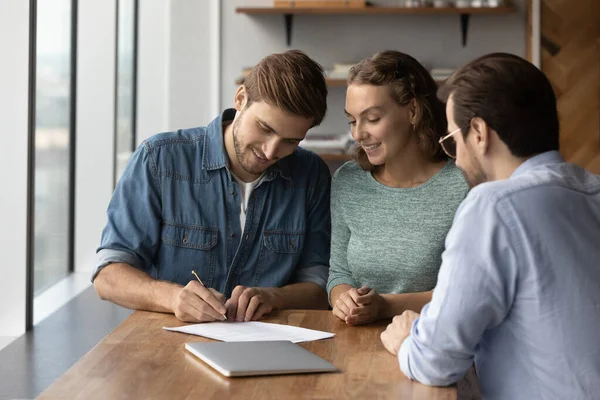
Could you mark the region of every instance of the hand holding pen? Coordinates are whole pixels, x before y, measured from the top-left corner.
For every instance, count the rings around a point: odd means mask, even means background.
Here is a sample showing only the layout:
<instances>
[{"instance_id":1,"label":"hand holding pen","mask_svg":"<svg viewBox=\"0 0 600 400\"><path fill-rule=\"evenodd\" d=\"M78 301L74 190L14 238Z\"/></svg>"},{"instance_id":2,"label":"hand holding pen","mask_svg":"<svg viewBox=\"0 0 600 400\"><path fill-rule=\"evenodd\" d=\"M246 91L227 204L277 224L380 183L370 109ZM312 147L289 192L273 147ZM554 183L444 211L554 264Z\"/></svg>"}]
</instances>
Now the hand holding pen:
<instances>
[{"instance_id":1,"label":"hand holding pen","mask_svg":"<svg viewBox=\"0 0 600 400\"><path fill-rule=\"evenodd\" d=\"M224 304L226 299L225 296L214 289L206 287L196 273L192 271L197 280L192 280L183 288L178 292L173 301L173 312L178 319L184 322L200 322L223 321L227 320L226 314L227 310Z\"/></svg>"},{"instance_id":2,"label":"hand holding pen","mask_svg":"<svg viewBox=\"0 0 600 400\"><path fill-rule=\"evenodd\" d=\"M194 270L192 270L192 274L195 276L198 281L202 286L202 287L207 288L199 277ZM222 308L215 308L216 312L217 311L223 316L224 320L227 320L227 316L225 314L226 310L222 312L221 309ZM219 295L223 296L223 295L217 292ZM220 303L223 304L223 302ZM210 289L209 290L210 292ZM216 293L216 290L215 291Z\"/></svg>"}]
</instances>

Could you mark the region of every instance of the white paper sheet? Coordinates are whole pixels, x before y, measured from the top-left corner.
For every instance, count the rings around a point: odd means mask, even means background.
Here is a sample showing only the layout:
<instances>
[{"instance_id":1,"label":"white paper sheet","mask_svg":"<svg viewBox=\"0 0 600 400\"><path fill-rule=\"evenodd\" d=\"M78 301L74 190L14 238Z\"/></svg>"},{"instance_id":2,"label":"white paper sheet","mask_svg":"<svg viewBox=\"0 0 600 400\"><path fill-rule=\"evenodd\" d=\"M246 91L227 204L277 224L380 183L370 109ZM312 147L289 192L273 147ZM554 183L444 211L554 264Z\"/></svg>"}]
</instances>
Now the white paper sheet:
<instances>
[{"instance_id":1,"label":"white paper sheet","mask_svg":"<svg viewBox=\"0 0 600 400\"><path fill-rule=\"evenodd\" d=\"M240 341L269 341L288 340L297 343L318 340L333 337L333 333L285 325L252 321L250 322L214 322L176 327L163 327L163 329L190 334L227 342Z\"/></svg>"}]
</instances>

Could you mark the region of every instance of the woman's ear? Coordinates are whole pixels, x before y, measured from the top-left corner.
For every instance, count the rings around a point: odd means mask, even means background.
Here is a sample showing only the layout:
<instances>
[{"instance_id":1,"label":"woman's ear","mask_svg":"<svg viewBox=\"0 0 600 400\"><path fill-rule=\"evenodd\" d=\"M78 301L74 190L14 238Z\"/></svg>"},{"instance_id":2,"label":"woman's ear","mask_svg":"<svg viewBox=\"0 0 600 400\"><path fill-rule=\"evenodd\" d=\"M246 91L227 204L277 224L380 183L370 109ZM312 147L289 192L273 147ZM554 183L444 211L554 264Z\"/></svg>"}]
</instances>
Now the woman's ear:
<instances>
[{"instance_id":1,"label":"woman's ear","mask_svg":"<svg viewBox=\"0 0 600 400\"><path fill-rule=\"evenodd\" d=\"M409 121L411 125L416 126L421 118L421 108L415 98L414 98L409 102L408 107L409 117Z\"/></svg>"}]
</instances>

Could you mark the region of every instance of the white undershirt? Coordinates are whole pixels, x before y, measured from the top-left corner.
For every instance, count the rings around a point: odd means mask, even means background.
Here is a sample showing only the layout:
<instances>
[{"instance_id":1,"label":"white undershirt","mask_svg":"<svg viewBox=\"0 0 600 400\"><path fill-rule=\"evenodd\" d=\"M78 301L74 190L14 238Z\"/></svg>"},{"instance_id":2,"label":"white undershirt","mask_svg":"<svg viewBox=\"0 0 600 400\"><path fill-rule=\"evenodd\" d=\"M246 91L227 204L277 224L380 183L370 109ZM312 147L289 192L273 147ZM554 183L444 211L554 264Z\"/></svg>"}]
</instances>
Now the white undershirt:
<instances>
[{"instance_id":1,"label":"white undershirt","mask_svg":"<svg viewBox=\"0 0 600 400\"><path fill-rule=\"evenodd\" d=\"M263 173L259 178L252 182L247 183L238 178L235 174L231 173L233 177L239 185L241 192L241 198L240 221L240 225L242 233L243 233L245 227L246 217L246 212L250 197L254 189L260 182L264 175Z\"/></svg>"}]
</instances>

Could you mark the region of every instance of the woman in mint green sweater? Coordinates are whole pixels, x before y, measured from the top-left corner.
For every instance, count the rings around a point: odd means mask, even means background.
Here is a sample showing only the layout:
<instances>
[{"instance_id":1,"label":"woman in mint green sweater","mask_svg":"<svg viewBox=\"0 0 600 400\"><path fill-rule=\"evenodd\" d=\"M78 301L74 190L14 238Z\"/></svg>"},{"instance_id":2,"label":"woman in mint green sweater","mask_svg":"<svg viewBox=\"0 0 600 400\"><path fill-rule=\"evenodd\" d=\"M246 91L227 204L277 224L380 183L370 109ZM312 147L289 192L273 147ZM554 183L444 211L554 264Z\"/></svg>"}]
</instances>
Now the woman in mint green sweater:
<instances>
[{"instance_id":1,"label":"woman in mint green sweater","mask_svg":"<svg viewBox=\"0 0 600 400\"><path fill-rule=\"evenodd\" d=\"M431 298L431 292L435 286L445 239L457 208L469 190L460 170L446 156L438 142L446 133L447 123L443 104L436 97L437 85L425 68L411 56L395 51L385 51L363 60L352 68L349 75L345 111L350 122L353 137L357 143L353 161L347 163L334 174L331 193L332 240L329 278L327 288L334 315L351 325L362 324L397 315L408 309L418 312Z\"/></svg>"}]
</instances>

